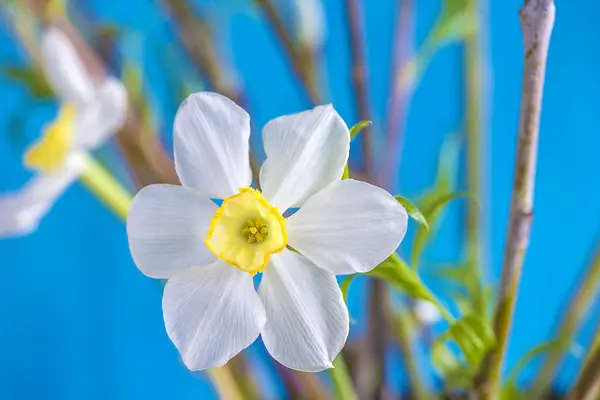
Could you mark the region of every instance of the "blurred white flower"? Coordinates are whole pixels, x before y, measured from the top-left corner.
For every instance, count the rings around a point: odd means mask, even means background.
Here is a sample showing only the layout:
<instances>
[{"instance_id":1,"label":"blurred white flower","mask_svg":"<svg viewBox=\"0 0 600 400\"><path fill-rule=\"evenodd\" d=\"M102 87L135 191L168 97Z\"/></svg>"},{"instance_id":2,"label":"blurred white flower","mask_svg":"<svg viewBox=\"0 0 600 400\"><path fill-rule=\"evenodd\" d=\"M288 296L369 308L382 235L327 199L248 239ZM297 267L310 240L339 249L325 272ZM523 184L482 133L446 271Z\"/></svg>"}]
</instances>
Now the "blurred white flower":
<instances>
[{"instance_id":1,"label":"blurred white flower","mask_svg":"<svg viewBox=\"0 0 600 400\"><path fill-rule=\"evenodd\" d=\"M349 179L340 181L349 153L350 136L345 123L330 105L317 107L312 110L271 120L263 129L263 140L267 158L260 171L261 192L250 188L249 148L250 120L246 112L229 99L214 93L200 92L187 97L176 115L174 126L174 150L176 169L183 186L151 185L141 190L133 199L127 222L127 229L132 255L139 269L149 277L169 279L164 289L163 310L166 329L188 368L198 370L222 366L261 335L270 354L283 365L301 371L318 371L328 368L345 343L349 329L349 316L334 275L369 271L390 255L406 234L407 212L388 192L369 184ZM251 277L258 272L264 272L257 294ZM282 216L287 209L301 207L286 220ZM210 198L225 199L219 208Z\"/></svg>"},{"instance_id":2,"label":"blurred white flower","mask_svg":"<svg viewBox=\"0 0 600 400\"><path fill-rule=\"evenodd\" d=\"M430 325L435 323L441 320L441 315L436 305L428 301L422 300L417 300L414 306L414 311L416 316L420 323L426 325Z\"/></svg>"},{"instance_id":3,"label":"blurred white flower","mask_svg":"<svg viewBox=\"0 0 600 400\"><path fill-rule=\"evenodd\" d=\"M298 39L304 44L315 50L321 49L325 43L327 34L326 21L324 7L322 0L293 0L292 5L295 11L297 32Z\"/></svg>"},{"instance_id":4,"label":"blurred white flower","mask_svg":"<svg viewBox=\"0 0 600 400\"><path fill-rule=\"evenodd\" d=\"M24 164L38 172L20 191L0 198L0 236L18 236L32 232L57 199L83 172L85 153L99 146L117 131L124 123L127 110L127 95L123 83L113 78L108 78L96 83L87 72L72 43L63 32L55 28L49 28L43 35L41 43L42 67L50 84L61 102L61 107L56 119L45 127L41 139L27 150L24 159Z\"/></svg>"}]
</instances>

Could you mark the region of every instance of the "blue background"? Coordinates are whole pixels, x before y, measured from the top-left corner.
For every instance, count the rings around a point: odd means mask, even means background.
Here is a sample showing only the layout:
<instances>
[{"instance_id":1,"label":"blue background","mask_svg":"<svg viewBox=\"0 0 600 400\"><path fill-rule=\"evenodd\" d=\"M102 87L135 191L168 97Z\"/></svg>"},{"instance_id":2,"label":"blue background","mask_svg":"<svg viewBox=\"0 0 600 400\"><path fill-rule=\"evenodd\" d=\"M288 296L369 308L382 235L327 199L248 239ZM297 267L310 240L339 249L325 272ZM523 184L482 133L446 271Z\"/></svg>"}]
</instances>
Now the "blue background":
<instances>
[{"instance_id":1,"label":"blue background","mask_svg":"<svg viewBox=\"0 0 600 400\"><path fill-rule=\"evenodd\" d=\"M211 398L214 394L206 379L192 374L183 367L162 326L160 284L140 274L130 258L124 226L78 183L69 189L32 236L0 241L0 382L0 399L103 399L107 398L182 399ZM600 86L597 76L600 54L596 18L600 5L592 0L573 2L556 0L557 16L548 63L537 174L535 214L531 243L526 260L506 368L510 368L529 348L551 338L556 319L588 260L600 222L600 156L600 117L597 108ZM489 73L487 152L482 156L487 166L485 213L488 230L488 281L497 282L504 246L516 140L523 52L518 16L519 0L493 1L488 10L484 29L489 40ZM207 1L224 46L233 46L221 54L235 64L247 90L256 129L275 116L296 112L309 107L274 36L260 14L242 0L228 0L218 4ZM464 116L462 46L454 45L441 49L428 67L411 103L401 172L402 194L413 199L430 186L435 178L437 156L444 137L461 129ZM169 95L169 76L154 59L173 42L172 26L151 0L108 1L94 0L89 6L103 24L127 25L145 47L137 56L146 61L153 104L161 110L156 119L167 139L177 105ZM57 109L51 102L34 104L23 88L0 76L0 185L0 192L19 188L30 175L20 166L21 151ZM384 125L396 0L370 1L365 13L374 123ZM328 70L329 98L350 126L357 121L349 78L349 54L343 1L325 1L329 36L324 52ZM431 262L455 261L460 258L461 205L453 206L424 260ZM272 376L272 365L260 343L247 351L270 398L282 395ZM436 19L440 1L418 2L415 44L420 44ZM356 281L351 290L351 314L360 322L353 326L352 341L362 333L364 281ZM0 60L2 64L24 62L8 28L0 29ZM569 385L580 362L571 356L560 373L562 385ZM596 325L589 320L577 339L586 347ZM17 114L24 116L25 138L13 133L12 122ZM391 374L401 376L401 369L393 359ZM529 367L522 376L525 381L532 371Z\"/></svg>"}]
</instances>

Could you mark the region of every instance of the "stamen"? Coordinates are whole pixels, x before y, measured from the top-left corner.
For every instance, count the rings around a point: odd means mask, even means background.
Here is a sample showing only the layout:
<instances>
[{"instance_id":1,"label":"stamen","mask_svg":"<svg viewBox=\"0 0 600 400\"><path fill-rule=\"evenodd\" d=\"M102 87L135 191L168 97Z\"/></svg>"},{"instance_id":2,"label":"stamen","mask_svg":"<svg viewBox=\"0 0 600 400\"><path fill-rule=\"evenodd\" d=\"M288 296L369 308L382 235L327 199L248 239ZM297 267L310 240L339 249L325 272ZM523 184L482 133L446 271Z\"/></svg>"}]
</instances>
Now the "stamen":
<instances>
[{"instance_id":1,"label":"stamen","mask_svg":"<svg viewBox=\"0 0 600 400\"><path fill-rule=\"evenodd\" d=\"M244 237L248 243L254 243L259 244L264 242L268 234L268 230L267 226L263 224L262 220L259 217L254 219L247 219L245 223L240 232Z\"/></svg>"}]
</instances>

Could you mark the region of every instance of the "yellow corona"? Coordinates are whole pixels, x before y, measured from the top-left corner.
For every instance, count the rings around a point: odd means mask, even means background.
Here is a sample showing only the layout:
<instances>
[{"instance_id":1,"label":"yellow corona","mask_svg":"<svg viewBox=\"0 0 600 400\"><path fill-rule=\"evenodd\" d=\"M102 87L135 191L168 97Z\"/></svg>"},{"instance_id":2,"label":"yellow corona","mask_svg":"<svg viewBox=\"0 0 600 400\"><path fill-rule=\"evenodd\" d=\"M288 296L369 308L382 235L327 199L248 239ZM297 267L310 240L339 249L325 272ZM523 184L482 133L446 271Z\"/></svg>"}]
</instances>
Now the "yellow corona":
<instances>
[{"instance_id":1,"label":"yellow corona","mask_svg":"<svg viewBox=\"0 0 600 400\"><path fill-rule=\"evenodd\" d=\"M264 270L269 261L270 255L281 251L287 246L287 236L285 224L285 220L278 210L267 201L258 190L250 188L243 188L236 194L225 199L213 217L205 241L206 245L215 256L240 269L253 275Z\"/></svg>"}]
</instances>

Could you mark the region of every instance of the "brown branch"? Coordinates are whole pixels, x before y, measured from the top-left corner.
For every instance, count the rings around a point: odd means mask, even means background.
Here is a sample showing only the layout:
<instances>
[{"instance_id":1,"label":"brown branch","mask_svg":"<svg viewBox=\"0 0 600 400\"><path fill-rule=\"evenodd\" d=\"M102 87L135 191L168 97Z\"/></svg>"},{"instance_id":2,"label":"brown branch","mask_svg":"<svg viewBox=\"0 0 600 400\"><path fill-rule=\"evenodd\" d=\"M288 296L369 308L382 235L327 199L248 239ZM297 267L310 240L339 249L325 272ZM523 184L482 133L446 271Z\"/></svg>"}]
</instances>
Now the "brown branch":
<instances>
[{"instance_id":1,"label":"brown branch","mask_svg":"<svg viewBox=\"0 0 600 400\"><path fill-rule=\"evenodd\" d=\"M490 353L484 362L480 374L476 380L476 388L482 400L495 399L498 393L501 369L511 330L513 313L516 300L523 262L529 242L533 212L533 205L538 139L547 54L555 16L555 8L553 0L526 0L520 12L521 25L523 34L525 55L516 161L508 227L501 281L494 321L494 329L498 343L497 348Z\"/></svg>"},{"instance_id":2,"label":"brown branch","mask_svg":"<svg viewBox=\"0 0 600 400\"><path fill-rule=\"evenodd\" d=\"M563 319L555 339L560 345L553 347L549 352L545 360L533 385L532 394L532 398L539 398L548 388L555 375L566 350L568 349L581 322L585 317L596 294L600 283L600 245L599 245L593 260L584 275L577 290L564 314Z\"/></svg>"},{"instance_id":3,"label":"brown branch","mask_svg":"<svg viewBox=\"0 0 600 400\"><path fill-rule=\"evenodd\" d=\"M570 394L568 397L569 400L597 400L600 396L600 348L596 348L594 352L590 356L589 361L584 368Z\"/></svg>"},{"instance_id":4,"label":"brown branch","mask_svg":"<svg viewBox=\"0 0 600 400\"><path fill-rule=\"evenodd\" d=\"M363 11L364 7L361 0L346 0L346 9L347 13L351 53L352 57L352 81L359 120L370 120L371 110L367 86L368 70L365 60L365 35ZM373 166L372 163L372 146L371 127L367 126L362 130L360 138L362 145L362 152L365 170L368 175L372 175Z\"/></svg>"},{"instance_id":5,"label":"brown branch","mask_svg":"<svg viewBox=\"0 0 600 400\"><path fill-rule=\"evenodd\" d=\"M321 104L321 100L317 86L316 77L314 73L310 72L315 70L311 66L311 61L309 57L297 48L291 37L288 33L271 0L253 0L260 7L261 7L268 21L269 21L288 56L292 68L294 72L300 80L308 98L313 105Z\"/></svg>"}]
</instances>

